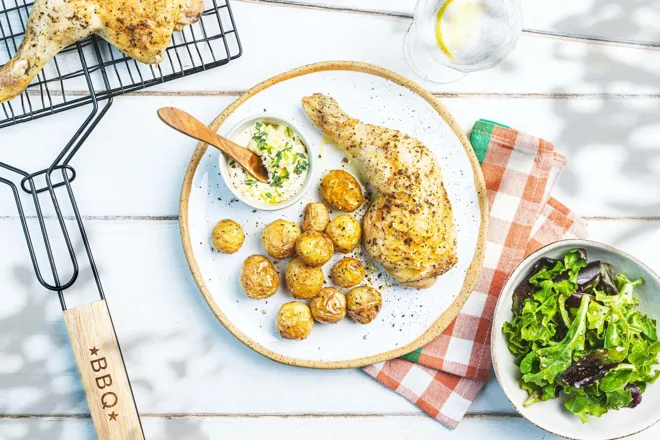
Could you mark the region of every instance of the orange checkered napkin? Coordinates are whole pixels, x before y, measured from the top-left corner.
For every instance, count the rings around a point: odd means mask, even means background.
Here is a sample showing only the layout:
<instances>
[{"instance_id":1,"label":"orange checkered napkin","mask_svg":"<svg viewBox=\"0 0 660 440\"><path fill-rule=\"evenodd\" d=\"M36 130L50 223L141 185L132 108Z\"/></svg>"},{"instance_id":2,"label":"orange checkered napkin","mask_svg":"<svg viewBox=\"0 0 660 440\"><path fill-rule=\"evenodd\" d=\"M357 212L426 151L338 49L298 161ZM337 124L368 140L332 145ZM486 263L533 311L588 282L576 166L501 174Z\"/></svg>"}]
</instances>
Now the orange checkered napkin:
<instances>
[{"instance_id":1,"label":"orange checkered napkin","mask_svg":"<svg viewBox=\"0 0 660 440\"><path fill-rule=\"evenodd\" d=\"M470 137L474 150L482 165L489 199L490 215L483 269L475 287L456 319L439 337L424 347L401 358L365 367L366 372L388 387L410 400L424 411L450 428L454 428L462 418L489 376L491 368L490 339L492 321L496 302L506 279L524 257L545 244L562 239L586 236L586 223L556 200L550 197L552 187L565 162L564 157L555 151L552 144L493 122L482 120L476 123Z\"/></svg>"}]
</instances>

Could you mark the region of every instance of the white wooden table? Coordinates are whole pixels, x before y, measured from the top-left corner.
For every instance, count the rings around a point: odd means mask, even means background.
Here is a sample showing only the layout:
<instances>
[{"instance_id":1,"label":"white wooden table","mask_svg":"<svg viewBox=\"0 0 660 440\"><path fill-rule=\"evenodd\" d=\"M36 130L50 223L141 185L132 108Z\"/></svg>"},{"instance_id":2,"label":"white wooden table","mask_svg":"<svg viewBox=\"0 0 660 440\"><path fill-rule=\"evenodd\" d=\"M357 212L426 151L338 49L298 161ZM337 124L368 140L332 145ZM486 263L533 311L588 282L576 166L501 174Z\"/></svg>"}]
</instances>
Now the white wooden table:
<instances>
[{"instance_id":1,"label":"white wooden table","mask_svg":"<svg viewBox=\"0 0 660 440\"><path fill-rule=\"evenodd\" d=\"M147 438L172 440L290 438L338 439L343 438L433 439L442 438L540 439L552 437L517 416L495 381L491 380L457 430L451 432L358 370L314 371L279 365L256 354L232 337L216 320L201 297L188 270L179 241L177 218L180 183L195 143L167 129L158 120L154 111L165 104L180 107L208 122L248 87L270 76L309 62L338 59L369 61L415 79L401 52L415 0L234 0L233 4L245 55L227 66L118 99L75 160L79 176L75 185L141 411ZM589 221L591 238L619 246L660 269L660 55L660 8L651 1L573 0L546 2L525 0L525 31L515 51L495 69L477 73L451 85L426 84L443 102L467 131L478 118L494 119L551 141L570 161L553 193ZM0 440L89 440L96 439L56 298L40 287L34 278L13 203L5 191L0 194ZM82 114L74 112L0 131L0 157L34 169L69 137ZM81 301L92 289L90 271L84 268L72 301ZM658 438L659 425L636 438Z\"/></svg>"}]
</instances>

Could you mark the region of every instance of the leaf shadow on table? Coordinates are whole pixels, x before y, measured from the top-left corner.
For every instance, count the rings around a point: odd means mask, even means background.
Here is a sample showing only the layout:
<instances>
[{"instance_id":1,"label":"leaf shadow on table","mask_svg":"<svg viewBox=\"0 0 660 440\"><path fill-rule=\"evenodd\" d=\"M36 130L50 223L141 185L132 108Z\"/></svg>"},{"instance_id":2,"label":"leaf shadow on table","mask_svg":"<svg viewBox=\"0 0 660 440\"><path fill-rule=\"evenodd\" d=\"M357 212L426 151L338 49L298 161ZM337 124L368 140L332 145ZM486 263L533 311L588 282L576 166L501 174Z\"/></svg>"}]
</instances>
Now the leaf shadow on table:
<instances>
[{"instance_id":1,"label":"leaf shadow on table","mask_svg":"<svg viewBox=\"0 0 660 440\"><path fill-rule=\"evenodd\" d=\"M114 223L87 221L87 229L96 257L140 412L153 414L181 414L239 412L254 412L250 402L258 402L254 410L258 412L264 387L275 378L279 380L270 387L285 391L287 383L311 372L277 364L252 351L227 332L212 313L192 279L181 247L177 221L169 221L148 225L144 222L121 223L119 235ZM5 301L0 313L0 414L22 414L19 432L8 440L28 438L32 440L71 440L68 434L71 424L88 426L88 410L56 295L45 290L37 281L21 236L20 221L3 219L3 235L20 237L13 245L21 249L13 255L0 254L0 262L5 286L11 286L11 291L0 290L0 295ZM172 431L162 423L153 423L150 416L145 426L152 432L162 431L156 438L187 438L208 438L201 430L203 425L192 419L183 418ZM84 266L75 289L66 296L72 307L83 302L77 295L93 292L94 281L89 268ZM145 279L142 268L147 257L155 267L167 267L158 280ZM144 289L155 291L167 290L162 306L154 305L154 295L141 295ZM135 234L152 234L143 249L134 246ZM236 374L253 378L250 385L236 387ZM63 414L64 420L41 420L42 415ZM133 251L118 260L116 250L132 247ZM148 249L156 245L162 250L155 255ZM73 246L81 251L81 243L76 239ZM146 319L147 315L157 315L159 319ZM326 372L325 377L342 373ZM278 391L265 391L274 396Z\"/></svg>"},{"instance_id":2,"label":"leaf shadow on table","mask_svg":"<svg viewBox=\"0 0 660 440\"><path fill-rule=\"evenodd\" d=\"M75 440L95 439L96 435L90 419L87 404L71 349L56 293L48 291L38 283L26 249L20 245L20 250L12 255L0 254L0 264L6 269L3 285L12 289L0 289L0 296L4 301L0 314L0 415L0 440L72 440L71 433L73 428ZM68 307L73 307L99 298L89 265L81 262L80 274L72 290L65 292ZM146 330L133 338L128 338L121 347L125 355L153 345L166 352L163 342L176 337L176 332L160 336L151 334ZM141 393L139 401L150 400L156 386L147 374L133 376L133 387ZM196 427L186 427L187 436L176 430L162 434L159 438L207 438L194 435ZM4 221L2 233L16 233L22 243L22 232L19 221ZM104 247L93 225L88 230L90 241ZM73 243L78 256L85 252L79 239ZM99 266L102 275L108 268L101 256ZM62 250L55 242L55 254L59 257ZM135 364L130 356L126 356L127 365ZM186 369L178 365L179 377ZM118 308L116 315L121 318L122 310ZM203 354L204 348L198 349L195 354ZM167 437L173 432L178 433L173 437ZM56 415L56 419L47 419L52 415ZM121 327L116 330L121 334Z\"/></svg>"},{"instance_id":3,"label":"leaf shadow on table","mask_svg":"<svg viewBox=\"0 0 660 440\"><path fill-rule=\"evenodd\" d=\"M582 88L590 92L588 96L573 96L560 86L552 90L561 97L553 100L553 110L561 125L559 135L549 140L570 160L557 183L557 189L573 198L576 203L572 208L580 213L599 216L657 216L660 212L660 188L657 183L660 177L660 127L657 116L660 112L660 101L654 92L660 80L660 73L638 62L655 49L631 46L624 48L573 40L570 44L555 44L554 56L559 62L577 61L584 67L581 76ZM591 1L589 13L563 18L553 26L558 29L579 29L582 34L621 39L634 39L640 32L641 17L652 9L652 0L640 0L622 3L615 0ZM621 94L622 85L631 85L639 95Z\"/></svg>"},{"instance_id":4,"label":"leaf shadow on table","mask_svg":"<svg viewBox=\"0 0 660 440\"><path fill-rule=\"evenodd\" d=\"M660 41L660 31L657 26L654 26L656 18L660 17L660 11L657 7L657 0L628 0L624 2L617 0L589 0L590 7L587 13L578 15L568 16L553 24L553 28L562 32L577 33L620 40L644 41L655 40L656 43ZM557 8L557 4L548 2L544 7Z\"/></svg>"},{"instance_id":5,"label":"leaf shadow on table","mask_svg":"<svg viewBox=\"0 0 660 440\"><path fill-rule=\"evenodd\" d=\"M21 408L21 413L26 415L36 412L43 414L56 414L86 407L86 400L78 379L77 369L73 361L63 323L51 317L59 312L59 305L56 298L43 290L37 283L31 267L17 264L13 269L15 277L21 280L34 295L30 295L18 309L0 319L0 358L4 367L14 370L17 374L8 374L5 368L0 367L5 374L0 374L0 413L6 413ZM38 423L24 423L14 437L11 430L5 434L7 440L30 439L62 439L64 426L60 423ZM2 292L7 295L13 292Z\"/></svg>"},{"instance_id":6,"label":"leaf shadow on table","mask_svg":"<svg viewBox=\"0 0 660 440\"><path fill-rule=\"evenodd\" d=\"M161 430L157 432L153 432L152 435L156 438L164 440L179 440L183 439L190 440L210 440L211 436L207 433L204 432L199 428L204 425L197 420L174 420L168 422L166 427L161 423Z\"/></svg>"}]
</instances>

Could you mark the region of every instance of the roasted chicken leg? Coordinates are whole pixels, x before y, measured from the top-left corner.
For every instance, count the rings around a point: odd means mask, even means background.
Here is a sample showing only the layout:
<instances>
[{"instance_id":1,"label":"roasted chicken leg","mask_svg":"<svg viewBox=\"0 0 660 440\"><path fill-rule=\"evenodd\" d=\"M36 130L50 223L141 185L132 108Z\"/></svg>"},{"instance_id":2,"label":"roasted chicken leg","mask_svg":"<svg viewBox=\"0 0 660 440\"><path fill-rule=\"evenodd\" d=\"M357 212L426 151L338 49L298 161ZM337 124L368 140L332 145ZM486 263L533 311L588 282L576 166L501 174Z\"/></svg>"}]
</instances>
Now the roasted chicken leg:
<instances>
[{"instance_id":1,"label":"roasted chicken leg","mask_svg":"<svg viewBox=\"0 0 660 440\"><path fill-rule=\"evenodd\" d=\"M320 94L315 94L302 99L303 108L314 124L341 146L345 151L359 160L364 167L370 182L378 192L363 219L364 241L367 252L396 279L403 284L418 288L430 287L438 276L452 268L457 262L455 229L451 205L444 187L440 168L433 154L418 140L395 130L363 123L346 115L333 98Z\"/></svg>"},{"instance_id":2,"label":"roasted chicken leg","mask_svg":"<svg viewBox=\"0 0 660 440\"><path fill-rule=\"evenodd\" d=\"M125 54L143 63L156 64L162 60L163 52L170 42L173 32L197 21L203 12L204 0L35 0L34 4L27 23L25 35L16 55L5 65L0 68L0 103L10 100L21 93L48 62L62 49L94 33L102 37Z\"/></svg>"}]
</instances>

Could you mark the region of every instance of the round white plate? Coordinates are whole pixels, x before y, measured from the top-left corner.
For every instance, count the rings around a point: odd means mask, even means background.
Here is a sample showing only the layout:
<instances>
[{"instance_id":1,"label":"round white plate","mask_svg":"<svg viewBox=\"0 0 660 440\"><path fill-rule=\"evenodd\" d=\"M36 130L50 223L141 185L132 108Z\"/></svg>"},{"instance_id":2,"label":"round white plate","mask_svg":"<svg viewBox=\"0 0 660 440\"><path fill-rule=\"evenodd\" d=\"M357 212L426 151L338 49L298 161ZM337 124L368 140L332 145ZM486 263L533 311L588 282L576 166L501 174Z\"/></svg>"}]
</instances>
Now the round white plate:
<instances>
[{"instance_id":1,"label":"round white plate","mask_svg":"<svg viewBox=\"0 0 660 440\"><path fill-rule=\"evenodd\" d=\"M439 335L455 317L473 286L482 264L486 222L486 194L480 168L466 138L443 107L427 92L395 74L377 67L359 63L337 62L306 66L276 77L253 88L225 110L211 126L224 136L238 122L252 115L268 112L289 120L309 138L308 150L319 158L314 183L305 197L291 207L274 212L256 211L234 198L218 173L218 150L198 144L184 181L180 207L181 229L184 249L197 284L217 317L231 332L250 347L279 362L317 368L346 368L366 365L405 354L418 348ZM239 281L240 267L247 256L258 253L265 254L260 243L260 235L265 225L279 218L299 222L305 204L321 200L318 188L322 174L331 169L345 169L358 177L357 172L336 146L329 144L306 116L300 104L301 97L317 92L333 96L348 114L363 121L396 129L416 137L434 152L442 168L445 184L453 209L457 228L458 264L428 289L418 290L401 287L392 282L383 270L370 276L371 285L381 290L384 298L383 308L376 320L368 325L361 325L347 319L335 325L316 324L311 335L305 341L292 341L280 339L275 328L275 318L280 305L293 300L283 287L271 298L259 301L248 299L242 291ZM210 241L211 229L222 218L231 218L243 225L246 235L244 246L234 255L216 253ZM345 255L337 254L324 268L326 275L334 263ZM281 275L287 261L275 262ZM360 219L366 207L357 213Z\"/></svg>"},{"instance_id":2,"label":"round white plate","mask_svg":"<svg viewBox=\"0 0 660 440\"><path fill-rule=\"evenodd\" d=\"M657 319L660 308L660 280L654 272L638 260L612 247L591 241L574 239L556 242L540 249L526 258L512 273L504 286L496 307L492 333L491 348L495 372L502 389L517 411L528 420L543 429L553 434L572 439L589 440L602 440L623 438L644 430L657 422L660 417L660 382L649 384L642 396L642 402L635 408L610 411L599 418L589 416L589 423L583 424L580 419L564 408L564 398L559 398L537 403L526 408L522 405L529 395L519 385L520 369L514 362L514 356L509 351L502 330L504 322L513 320L512 305L512 292L528 275L534 263L544 256L558 258L574 248L585 248L589 261L604 261L613 265L616 272L626 274L631 280L641 277L645 280L642 285L635 288L634 295L640 299L639 310Z\"/></svg>"}]
</instances>

